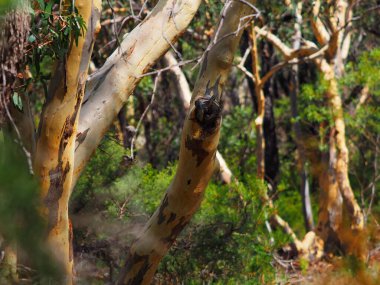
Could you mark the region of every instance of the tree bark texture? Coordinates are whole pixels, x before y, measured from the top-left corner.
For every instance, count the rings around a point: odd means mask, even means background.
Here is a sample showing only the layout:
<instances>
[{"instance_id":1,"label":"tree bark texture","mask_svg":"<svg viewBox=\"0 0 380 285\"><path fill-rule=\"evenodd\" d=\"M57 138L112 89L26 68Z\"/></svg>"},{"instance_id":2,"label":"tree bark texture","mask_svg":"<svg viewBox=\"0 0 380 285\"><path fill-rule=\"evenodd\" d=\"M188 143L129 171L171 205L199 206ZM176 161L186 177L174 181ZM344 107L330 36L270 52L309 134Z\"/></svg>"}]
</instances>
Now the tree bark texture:
<instances>
[{"instance_id":1,"label":"tree bark texture","mask_svg":"<svg viewBox=\"0 0 380 285\"><path fill-rule=\"evenodd\" d=\"M242 33L238 28L245 24L250 19L240 20L245 16L253 12L249 6L239 1L227 1L216 34L213 39L210 48L205 52L202 62L198 79L193 92L189 111L184 124L182 135L179 161L176 174L163 199L160 206L146 224L140 236L134 241L129 250L126 263L122 270L118 284L150 284L159 263L179 234L188 223L202 201L204 191L215 169L215 161L221 122L221 108L220 103L222 90L233 61L235 51Z\"/></svg>"},{"instance_id":2,"label":"tree bark texture","mask_svg":"<svg viewBox=\"0 0 380 285\"><path fill-rule=\"evenodd\" d=\"M68 54L56 63L56 68L49 87L48 97L44 105L40 121L34 166L34 170L40 181L41 197L43 204L42 211L47 220L48 232L48 243L54 255L63 267L65 275L64 284L72 284L73 272L72 232L68 215L68 209L74 163L75 140L80 109L84 92L84 86L86 81L89 63L91 56L95 34L99 28L99 19L101 8L101 1L95 0L91 1L77 0L75 4L79 14L83 17L87 27L86 32L79 37L77 46L72 37Z\"/></svg>"},{"instance_id":3,"label":"tree bark texture","mask_svg":"<svg viewBox=\"0 0 380 285\"><path fill-rule=\"evenodd\" d=\"M256 149L257 171L257 176L260 180L264 180L265 176L265 142L263 130L263 126L265 111L265 99L264 92L261 85L261 80L259 68L259 63L257 47L257 40L255 31L253 25L251 29L252 50L251 48L252 66L252 71L255 81L255 95L257 102L257 114L256 118L254 122L256 131Z\"/></svg>"},{"instance_id":4,"label":"tree bark texture","mask_svg":"<svg viewBox=\"0 0 380 285\"><path fill-rule=\"evenodd\" d=\"M174 66L170 70L173 76L173 80L170 80L174 86L174 90L179 96L183 105L184 112L188 112L190 107L190 103L192 95L191 92L190 87L184 74L178 65L178 61L175 58L172 52L167 52L163 58L164 63L167 67ZM220 178L224 184L229 184L232 182L233 174L229 168L227 163L218 150L216 154L217 166L219 169Z\"/></svg>"}]
</instances>

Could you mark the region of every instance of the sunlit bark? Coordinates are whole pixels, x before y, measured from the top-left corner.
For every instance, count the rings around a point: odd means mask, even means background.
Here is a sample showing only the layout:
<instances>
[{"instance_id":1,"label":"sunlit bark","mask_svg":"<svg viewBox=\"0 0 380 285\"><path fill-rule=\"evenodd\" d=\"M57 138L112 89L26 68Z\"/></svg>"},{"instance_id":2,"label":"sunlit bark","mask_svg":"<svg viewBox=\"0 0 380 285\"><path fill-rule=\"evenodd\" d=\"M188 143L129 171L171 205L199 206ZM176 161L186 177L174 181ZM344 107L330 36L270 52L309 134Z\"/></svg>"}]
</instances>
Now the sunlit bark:
<instances>
[{"instance_id":1,"label":"sunlit bark","mask_svg":"<svg viewBox=\"0 0 380 285\"><path fill-rule=\"evenodd\" d=\"M163 60L166 66L171 67L170 72L174 75L174 79L170 81L174 86L174 92L176 92L180 98L182 102L183 108L186 113L189 111L191 98L192 94L191 93L190 87L184 74L179 66L178 67L179 62L175 58L172 52L167 52L163 58ZM232 181L233 175L222 155L217 150L216 156L217 164L218 169L219 167L219 172L221 180L226 184L230 184Z\"/></svg>"},{"instance_id":2,"label":"sunlit bark","mask_svg":"<svg viewBox=\"0 0 380 285\"><path fill-rule=\"evenodd\" d=\"M35 174L40 178L41 197L43 204L42 214L47 218L48 234L48 243L54 255L64 268L65 276L64 284L72 284L73 272L72 232L68 215L68 206L70 194L74 162L75 140L79 114L82 101L89 63L93 46L93 39L98 27L98 22L101 6L101 1L91 1L77 0L75 4L79 14L83 17L87 27L86 32L79 37L77 46L72 37L68 54L56 63L56 68L49 87L48 97L44 105L40 123L34 163Z\"/></svg>"},{"instance_id":3,"label":"sunlit bark","mask_svg":"<svg viewBox=\"0 0 380 285\"><path fill-rule=\"evenodd\" d=\"M336 176L339 188L351 219L351 226L353 231L362 231L364 226L364 221L362 212L354 196L349 180L348 171L349 155L345 137L345 126L342 102L338 89L338 84L334 72L333 66L329 65L323 60L319 66L327 83L327 88L326 95L329 107L331 108L335 131L334 137L337 151L336 166L335 165Z\"/></svg>"},{"instance_id":4,"label":"sunlit bark","mask_svg":"<svg viewBox=\"0 0 380 285\"><path fill-rule=\"evenodd\" d=\"M239 22L241 18L251 13L251 8L239 1L227 1L216 37L212 41L212 47L206 52L202 62L198 79L193 93L189 111L183 127L179 160L176 174L163 199L160 206L146 224L141 234L133 243L129 251L126 264L121 273L118 284L150 284L159 263L178 235L187 224L201 203L204 191L215 168L215 160L219 137L221 118L221 110L220 101L224 85L233 61L235 51L243 30L238 31L238 28L250 19Z\"/></svg>"},{"instance_id":5,"label":"sunlit bark","mask_svg":"<svg viewBox=\"0 0 380 285\"><path fill-rule=\"evenodd\" d=\"M251 52L252 60L252 68L253 74L255 81L255 94L257 101L257 115L255 121L254 120L256 131L256 143L257 175L260 180L264 180L265 176L265 143L263 131L263 127L265 107L265 98L264 93L262 88L261 79L259 72L259 65L257 47L256 34L253 26L251 30L252 44L252 48Z\"/></svg>"}]
</instances>

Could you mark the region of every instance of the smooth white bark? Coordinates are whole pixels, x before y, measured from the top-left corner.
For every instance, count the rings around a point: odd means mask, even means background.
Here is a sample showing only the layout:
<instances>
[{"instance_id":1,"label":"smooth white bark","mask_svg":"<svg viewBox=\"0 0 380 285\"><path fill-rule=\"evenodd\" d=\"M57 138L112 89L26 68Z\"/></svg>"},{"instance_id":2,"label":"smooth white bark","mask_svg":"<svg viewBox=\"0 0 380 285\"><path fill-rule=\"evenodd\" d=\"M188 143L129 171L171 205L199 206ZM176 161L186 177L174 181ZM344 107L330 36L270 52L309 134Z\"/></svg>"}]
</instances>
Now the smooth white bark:
<instances>
[{"instance_id":1,"label":"smooth white bark","mask_svg":"<svg viewBox=\"0 0 380 285\"><path fill-rule=\"evenodd\" d=\"M80 115L74 173L73 186L84 167L118 113L146 71L169 49L171 44L183 33L194 16L202 0L161 0L143 22L138 25L133 31L126 35L120 45L108 59L102 68L90 77L87 83L85 98Z\"/></svg>"}]
</instances>

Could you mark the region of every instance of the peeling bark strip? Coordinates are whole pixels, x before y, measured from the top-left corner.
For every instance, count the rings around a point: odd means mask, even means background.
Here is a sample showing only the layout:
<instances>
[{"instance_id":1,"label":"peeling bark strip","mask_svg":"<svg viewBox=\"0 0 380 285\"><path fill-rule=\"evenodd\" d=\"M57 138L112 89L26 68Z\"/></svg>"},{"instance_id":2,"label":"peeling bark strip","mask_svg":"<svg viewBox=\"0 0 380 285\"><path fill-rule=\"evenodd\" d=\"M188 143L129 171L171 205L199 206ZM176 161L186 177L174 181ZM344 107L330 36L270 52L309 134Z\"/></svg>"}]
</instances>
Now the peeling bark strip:
<instances>
[{"instance_id":1,"label":"peeling bark strip","mask_svg":"<svg viewBox=\"0 0 380 285\"><path fill-rule=\"evenodd\" d=\"M190 221L184 217L180 217L179 221L172 229L169 235L165 238L161 239L161 243L162 242L167 245L168 249L173 244L176 238L188 223Z\"/></svg>"},{"instance_id":2,"label":"peeling bark strip","mask_svg":"<svg viewBox=\"0 0 380 285\"><path fill-rule=\"evenodd\" d=\"M189 111L184 124L182 135L178 166L176 174L163 199L160 206L150 218L140 235L132 244L129 250L126 263L121 272L117 284L150 284L160 261L183 229L188 223L200 204L206 187L215 169L215 160L220 131L221 113L220 90L222 90L232 64L233 57L241 36L241 31L236 32L241 23L240 19L252 13L249 6L239 1L227 1L225 15L218 29L217 38L213 39L213 43L218 43L210 48L202 63L203 68L199 76L194 89ZM251 4L255 1L247 1Z\"/></svg>"},{"instance_id":3,"label":"peeling bark strip","mask_svg":"<svg viewBox=\"0 0 380 285\"><path fill-rule=\"evenodd\" d=\"M73 41L70 45L70 49L64 59L58 63L50 84L48 97L44 105L39 128L39 136L37 142L34 169L40 179L41 195L43 202L43 212L46 216L48 221L48 242L56 258L62 266L66 275L63 284L72 284L72 277L73 261L71 243L72 236L68 214L68 208L74 164L74 152L77 129L78 119L84 91L83 87L86 79L89 62L91 56L94 39L96 33L101 6L101 0L88 1L78 0L74 2L78 11L86 23L88 31L79 38L77 46Z\"/></svg>"},{"instance_id":4,"label":"peeling bark strip","mask_svg":"<svg viewBox=\"0 0 380 285\"><path fill-rule=\"evenodd\" d=\"M171 213L167 222L166 223L168 224L172 222L176 219L176 214L175 213Z\"/></svg>"},{"instance_id":5,"label":"peeling bark strip","mask_svg":"<svg viewBox=\"0 0 380 285\"><path fill-rule=\"evenodd\" d=\"M46 196L43 201L45 206L49 209L48 218L48 233L57 225L59 216L58 209L59 211L59 200L61 199L63 192L63 185L66 179L67 174L70 170L70 164L67 162L65 168L62 167L63 162L61 160L56 168L51 170L49 173L50 185L48 192Z\"/></svg>"}]
</instances>

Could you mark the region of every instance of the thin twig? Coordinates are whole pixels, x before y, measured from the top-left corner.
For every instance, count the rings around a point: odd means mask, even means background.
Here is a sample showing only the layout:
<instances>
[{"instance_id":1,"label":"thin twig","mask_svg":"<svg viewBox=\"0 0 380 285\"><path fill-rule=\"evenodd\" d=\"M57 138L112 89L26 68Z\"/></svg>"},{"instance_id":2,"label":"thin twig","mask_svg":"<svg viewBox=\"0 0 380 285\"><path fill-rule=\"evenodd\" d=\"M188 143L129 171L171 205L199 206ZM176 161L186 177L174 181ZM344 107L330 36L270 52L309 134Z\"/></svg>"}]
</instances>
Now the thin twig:
<instances>
[{"instance_id":1,"label":"thin twig","mask_svg":"<svg viewBox=\"0 0 380 285\"><path fill-rule=\"evenodd\" d=\"M115 13L114 9L109 0L107 0L108 5L110 8L112 13L113 23L112 28L116 42L117 42L119 49L121 46L121 44L118 38L117 26Z\"/></svg>"},{"instance_id":2,"label":"thin twig","mask_svg":"<svg viewBox=\"0 0 380 285\"><path fill-rule=\"evenodd\" d=\"M371 192L371 196L370 201L366 215L367 218L370 213L371 213L371 210L375 196L376 184L376 178L378 170L378 161L377 163L378 158L379 146L380 139L380 135L378 134L376 139L377 145L376 143L374 162L374 178L372 182Z\"/></svg>"},{"instance_id":3,"label":"thin twig","mask_svg":"<svg viewBox=\"0 0 380 285\"><path fill-rule=\"evenodd\" d=\"M236 67L242 71L245 75L251 79L253 83L255 83L255 79L252 73L245 68L244 65L238 64L240 65L236 65Z\"/></svg>"},{"instance_id":4,"label":"thin twig","mask_svg":"<svg viewBox=\"0 0 380 285\"><path fill-rule=\"evenodd\" d=\"M284 67L288 65L292 65L307 61L316 59L317 58L322 55L328 49L328 45L325 45L325 46L308 56L296 59L296 58L289 59L284 61L277 64L269 71L262 77L260 84L262 86L278 71Z\"/></svg>"},{"instance_id":5,"label":"thin twig","mask_svg":"<svg viewBox=\"0 0 380 285\"><path fill-rule=\"evenodd\" d=\"M154 101L155 95L157 88L159 79L161 75L161 73L158 73L155 79L153 92L152 93L151 101L150 102L144 111L138 122L137 126L136 127L136 131L131 141L131 159L134 160L134 148L135 140L137 139L138 133L139 130L143 120L151 107Z\"/></svg>"},{"instance_id":6,"label":"thin twig","mask_svg":"<svg viewBox=\"0 0 380 285\"><path fill-rule=\"evenodd\" d=\"M161 69L146 73L143 74L138 76L138 78L140 78L152 75L159 74L166 71L170 70L176 67L182 66L188 64L189 64L198 60L199 59L193 59L191 60L187 60L180 62L177 64L172 65Z\"/></svg>"},{"instance_id":7,"label":"thin twig","mask_svg":"<svg viewBox=\"0 0 380 285\"><path fill-rule=\"evenodd\" d=\"M196 64L192 67L192 71L193 70L201 63L208 52L216 45L226 38L231 36L235 36L243 29L245 29L252 20L260 15L260 12L256 7L244 0L238 0L241 2L251 7L255 12L256 13L252 14L240 18L238 28L233 32L227 34L220 38L221 39L218 38L221 27L224 21L224 14L232 1L231 0L225 4L225 7L222 12L221 19L220 21L215 35L213 41L212 40L206 49L198 60ZM243 24L240 23L247 19L247 21Z\"/></svg>"}]
</instances>

